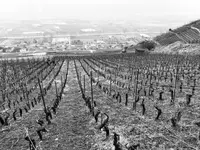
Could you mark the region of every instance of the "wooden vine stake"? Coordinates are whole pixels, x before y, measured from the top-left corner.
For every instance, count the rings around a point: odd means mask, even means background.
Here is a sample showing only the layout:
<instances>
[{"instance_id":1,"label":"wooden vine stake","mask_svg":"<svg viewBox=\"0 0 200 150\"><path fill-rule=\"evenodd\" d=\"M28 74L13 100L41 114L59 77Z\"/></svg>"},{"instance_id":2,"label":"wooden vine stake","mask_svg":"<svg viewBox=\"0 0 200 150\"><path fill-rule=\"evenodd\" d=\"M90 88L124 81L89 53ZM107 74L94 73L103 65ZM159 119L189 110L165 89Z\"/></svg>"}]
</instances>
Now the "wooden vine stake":
<instances>
[{"instance_id":1,"label":"wooden vine stake","mask_svg":"<svg viewBox=\"0 0 200 150\"><path fill-rule=\"evenodd\" d=\"M46 115L47 111L46 106L43 94L43 87L41 87L40 80L38 77L38 82L40 90L41 95L43 102L44 110Z\"/></svg>"},{"instance_id":2,"label":"wooden vine stake","mask_svg":"<svg viewBox=\"0 0 200 150\"><path fill-rule=\"evenodd\" d=\"M83 79L84 90L84 94L86 94L86 87L85 80L85 76L84 74Z\"/></svg>"},{"instance_id":3,"label":"wooden vine stake","mask_svg":"<svg viewBox=\"0 0 200 150\"><path fill-rule=\"evenodd\" d=\"M78 82L81 92L82 96L86 97L85 96L85 95L81 84L80 79L78 72L78 71L75 60L74 61L75 69L77 77Z\"/></svg>"},{"instance_id":4,"label":"wooden vine stake","mask_svg":"<svg viewBox=\"0 0 200 150\"><path fill-rule=\"evenodd\" d=\"M175 98L176 94L175 96L176 90L177 82L179 67L178 69L179 61L177 59L176 70L175 80L174 87L174 93L173 91L174 96L173 94L172 104L174 104Z\"/></svg>"},{"instance_id":5,"label":"wooden vine stake","mask_svg":"<svg viewBox=\"0 0 200 150\"><path fill-rule=\"evenodd\" d=\"M129 80L128 87L128 93L130 90L130 85L132 84L133 76L133 67L131 70L131 74L130 78L132 79Z\"/></svg>"},{"instance_id":6,"label":"wooden vine stake","mask_svg":"<svg viewBox=\"0 0 200 150\"><path fill-rule=\"evenodd\" d=\"M110 90L109 95L111 95L111 89L112 91L111 87L112 89L111 77L111 73L110 76L110 88L109 92Z\"/></svg>"},{"instance_id":7,"label":"wooden vine stake","mask_svg":"<svg viewBox=\"0 0 200 150\"><path fill-rule=\"evenodd\" d=\"M151 70L150 75L149 88L148 94L150 95L151 84L152 76L152 72Z\"/></svg>"},{"instance_id":8,"label":"wooden vine stake","mask_svg":"<svg viewBox=\"0 0 200 150\"><path fill-rule=\"evenodd\" d=\"M138 94L137 93L138 83L139 69L137 71L135 85L135 101L133 105L134 108L135 102L136 104ZM135 110L136 112L136 109Z\"/></svg>"},{"instance_id":9,"label":"wooden vine stake","mask_svg":"<svg viewBox=\"0 0 200 150\"><path fill-rule=\"evenodd\" d=\"M81 86L82 88L82 78L81 73L80 71L79 78ZM83 91L84 93L84 90Z\"/></svg>"},{"instance_id":10,"label":"wooden vine stake","mask_svg":"<svg viewBox=\"0 0 200 150\"><path fill-rule=\"evenodd\" d=\"M67 71L66 82L67 80L69 69L69 61L68 59L67 66Z\"/></svg>"},{"instance_id":11,"label":"wooden vine stake","mask_svg":"<svg viewBox=\"0 0 200 150\"><path fill-rule=\"evenodd\" d=\"M115 72L115 80L114 80L116 83L117 73L118 69L116 69Z\"/></svg>"},{"instance_id":12,"label":"wooden vine stake","mask_svg":"<svg viewBox=\"0 0 200 150\"><path fill-rule=\"evenodd\" d=\"M93 81L92 71L90 71L90 76L91 90L91 97L92 105L91 103L92 109L92 114L94 109L94 107L93 109L94 105L93 94L93 88L92 79Z\"/></svg>"}]
</instances>

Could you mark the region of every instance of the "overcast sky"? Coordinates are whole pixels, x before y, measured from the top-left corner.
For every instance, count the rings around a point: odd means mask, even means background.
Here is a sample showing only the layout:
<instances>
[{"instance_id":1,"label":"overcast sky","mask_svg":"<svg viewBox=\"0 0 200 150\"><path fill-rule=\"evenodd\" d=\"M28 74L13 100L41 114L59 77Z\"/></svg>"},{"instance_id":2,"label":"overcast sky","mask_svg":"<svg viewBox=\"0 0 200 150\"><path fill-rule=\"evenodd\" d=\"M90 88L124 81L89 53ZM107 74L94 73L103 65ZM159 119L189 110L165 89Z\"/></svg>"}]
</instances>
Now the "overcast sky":
<instances>
[{"instance_id":1,"label":"overcast sky","mask_svg":"<svg viewBox=\"0 0 200 150\"><path fill-rule=\"evenodd\" d=\"M167 17L180 16L186 20L184 21L190 21L199 17L200 17L200 0L0 0L0 19L19 19L17 20L26 19L52 19L59 18L90 19L122 19L139 18L142 16L148 17L149 16L153 16L162 18Z\"/></svg>"}]
</instances>

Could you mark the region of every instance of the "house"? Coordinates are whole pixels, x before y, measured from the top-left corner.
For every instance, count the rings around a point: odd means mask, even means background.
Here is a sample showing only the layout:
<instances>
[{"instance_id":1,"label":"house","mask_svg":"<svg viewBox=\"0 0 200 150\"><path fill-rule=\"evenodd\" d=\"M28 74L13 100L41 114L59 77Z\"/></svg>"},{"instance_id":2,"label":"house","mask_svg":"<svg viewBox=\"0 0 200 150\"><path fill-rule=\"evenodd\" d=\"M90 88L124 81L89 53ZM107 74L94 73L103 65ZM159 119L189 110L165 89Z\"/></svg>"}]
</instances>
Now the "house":
<instances>
[{"instance_id":1,"label":"house","mask_svg":"<svg viewBox=\"0 0 200 150\"><path fill-rule=\"evenodd\" d=\"M21 54L22 53L27 52L27 49L25 48L21 48L23 49L20 49Z\"/></svg>"}]
</instances>

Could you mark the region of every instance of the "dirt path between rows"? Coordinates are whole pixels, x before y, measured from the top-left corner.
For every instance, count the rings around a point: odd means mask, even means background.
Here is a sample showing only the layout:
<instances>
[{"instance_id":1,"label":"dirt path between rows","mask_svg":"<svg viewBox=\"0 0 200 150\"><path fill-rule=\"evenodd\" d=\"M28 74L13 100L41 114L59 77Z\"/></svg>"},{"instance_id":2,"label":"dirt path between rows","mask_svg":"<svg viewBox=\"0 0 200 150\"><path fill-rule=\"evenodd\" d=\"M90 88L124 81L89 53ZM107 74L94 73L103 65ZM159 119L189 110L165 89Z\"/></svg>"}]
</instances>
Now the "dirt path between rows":
<instances>
[{"instance_id":1,"label":"dirt path between rows","mask_svg":"<svg viewBox=\"0 0 200 150\"><path fill-rule=\"evenodd\" d=\"M90 130L88 126L91 119L91 116L90 116L82 98L81 95L76 78L76 74L73 65L71 65L69 72L68 78L68 82L65 89L67 89L67 90L64 95L59 107L57 116L54 122L59 125L58 126L58 133L59 131L58 140L57 149L62 150L89 150L91 146L90 139L92 139L93 134L94 134L92 130Z\"/></svg>"}]
</instances>

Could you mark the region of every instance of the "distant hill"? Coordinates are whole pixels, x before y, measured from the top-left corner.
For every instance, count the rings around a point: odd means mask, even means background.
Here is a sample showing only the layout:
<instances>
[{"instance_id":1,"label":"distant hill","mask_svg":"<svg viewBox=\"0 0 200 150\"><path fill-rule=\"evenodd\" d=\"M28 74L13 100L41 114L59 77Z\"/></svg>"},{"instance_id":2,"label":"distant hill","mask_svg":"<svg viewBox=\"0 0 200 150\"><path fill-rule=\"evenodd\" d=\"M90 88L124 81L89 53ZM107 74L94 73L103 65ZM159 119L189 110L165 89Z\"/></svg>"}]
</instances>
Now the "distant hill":
<instances>
[{"instance_id":1,"label":"distant hill","mask_svg":"<svg viewBox=\"0 0 200 150\"><path fill-rule=\"evenodd\" d=\"M197 20L192 22L188 24L187 24L175 29L169 29L169 31L160 35L155 37L154 40L158 42L161 45L168 45L174 43L178 41L180 41L184 43L188 43L191 44L196 43L200 43L200 20Z\"/></svg>"},{"instance_id":2,"label":"distant hill","mask_svg":"<svg viewBox=\"0 0 200 150\"><path fill-rule=\"evenodd\" d=\"M108 23L102 23L95 25L88 21L82 21L78 20L70 21L48 20L50 21L23 21L15 23L12 23L0 24L0 36L4 37L5 36L20 36L27 32L34 33L38 33L40 32L46 34L79 34L86 33L85 30L86 29L91 29L91 32L86 32L89 33L108 33L106 32L114 33L123 32L123 27L120 26L122 25L116 25L118 24L111 25Z\"/></svg>"}]
</instances>

